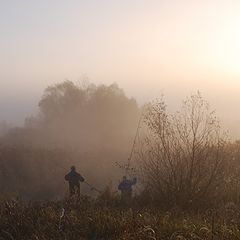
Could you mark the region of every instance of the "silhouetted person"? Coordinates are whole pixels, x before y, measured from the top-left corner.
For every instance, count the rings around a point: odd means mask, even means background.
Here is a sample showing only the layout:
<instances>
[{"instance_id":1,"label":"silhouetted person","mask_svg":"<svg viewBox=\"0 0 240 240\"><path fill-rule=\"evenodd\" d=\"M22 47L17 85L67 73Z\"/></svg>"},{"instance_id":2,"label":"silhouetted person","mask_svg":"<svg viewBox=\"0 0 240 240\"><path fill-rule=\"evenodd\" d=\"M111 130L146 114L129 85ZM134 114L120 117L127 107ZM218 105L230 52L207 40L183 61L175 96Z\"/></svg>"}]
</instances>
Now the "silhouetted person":
<instances>
[{"instance_id":1,"label":"silhouetted person","mask_svg":"<svg viewBox=\"0 0 240 240\"><path fill-rule=\"evenodd\" d=\"M120 183L118 187L118 190L122 191L121 192L121 199L124 203L128 204L127 203L131 201L132 195L132 186L136 184L137 182L137 178L133 178L132 180L128 180L126 176L124 176L122 181Z\"/></svg>"},{"instance_id":2,"label":"silhouetted person","mask_svg":"<svg viewBox=\"0 0 240 240\"><path fill-rule=\"evenodd\" d=\"M77 194L78 197L80 197L80 182L84 182L84 178L80 175L82 174L77 173L76 170L75 166L73 166L72 165L71 170L65 177L65 180L69 182L69 195L70 199L73 195Z\"/></svg>"}]
</instances>

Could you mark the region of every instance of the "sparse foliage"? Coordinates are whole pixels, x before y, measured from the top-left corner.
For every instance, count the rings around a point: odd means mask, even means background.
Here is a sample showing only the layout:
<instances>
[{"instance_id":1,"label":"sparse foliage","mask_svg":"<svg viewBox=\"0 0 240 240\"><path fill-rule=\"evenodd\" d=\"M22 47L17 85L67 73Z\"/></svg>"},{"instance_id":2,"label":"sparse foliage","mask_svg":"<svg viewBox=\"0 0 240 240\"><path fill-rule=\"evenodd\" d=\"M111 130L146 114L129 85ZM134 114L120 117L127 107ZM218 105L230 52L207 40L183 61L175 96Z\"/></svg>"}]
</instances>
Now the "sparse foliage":
<instances>
[{"instance_id":1,"label":"sparse foliage","mask_svg":"<svg viewBox=\"0 0 240 240\"><path fill-rule=\"evenodd\" d=\"M224 151L225 141L223 136L217 119L214 112L211 111L207 102L197 93L183 102L182 110L172 115L167 113L166 105L162 99L146 106L145 117L144 121L148 132L140 142L141 149L138 154L145 185L155 197L166 204L174 205L178 205L182 207L189 207L193 205L198 205L202 202L207 201L214 195L216 189L221 182L223 170Z\"/></svg>"}]
</instances>

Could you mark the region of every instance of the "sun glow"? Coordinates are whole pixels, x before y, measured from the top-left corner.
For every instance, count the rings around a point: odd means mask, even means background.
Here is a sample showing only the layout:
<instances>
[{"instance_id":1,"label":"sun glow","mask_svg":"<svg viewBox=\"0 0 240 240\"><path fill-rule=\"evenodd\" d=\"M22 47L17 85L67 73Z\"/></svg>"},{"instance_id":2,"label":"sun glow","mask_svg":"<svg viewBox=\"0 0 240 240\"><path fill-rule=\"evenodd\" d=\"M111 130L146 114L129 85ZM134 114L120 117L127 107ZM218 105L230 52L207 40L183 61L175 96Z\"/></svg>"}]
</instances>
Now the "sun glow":
<instances>
[{"instance_id":1,"label":"sun glow","mask_svg":"<svg viewBox=\"0 0 240 240\"><path fill-rule=\"evenodd\" d=\"M230 19L227 23L224 24L221 29L219 29L218 33L212 47L212 59L214 65L222 72L224 72L231 75L240 76L240 17L236 18L236 16L234 19Z\"/></svg>"}]
</instances>

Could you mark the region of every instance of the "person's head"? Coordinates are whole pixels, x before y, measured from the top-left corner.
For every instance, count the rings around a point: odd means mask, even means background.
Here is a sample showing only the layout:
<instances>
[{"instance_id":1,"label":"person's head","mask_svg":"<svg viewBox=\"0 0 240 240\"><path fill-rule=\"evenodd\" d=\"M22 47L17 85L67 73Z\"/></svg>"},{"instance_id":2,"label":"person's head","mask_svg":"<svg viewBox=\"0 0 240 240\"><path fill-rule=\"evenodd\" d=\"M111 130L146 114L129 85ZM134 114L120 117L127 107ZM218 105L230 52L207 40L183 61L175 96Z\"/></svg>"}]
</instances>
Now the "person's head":
<instances>
[{"instance_id":1,"label":"person's head","mask_svg":"<svg viewBox=\"0 0 240 240\"><path fill-rule=\"evenodd\" d=\"M76 167L75 166L71 166L71 171L75 171L76 169Z\"/></svg>"},{"instance_id":2,"label":"person's head","mask_svg":"<svg viewBox=\"0 0 240 240\"><path fill-rule=\"evenodd\" d=\"M125 176L123 176L123 180L127 180L127 177Z\"/></svg>"}]
</instances>

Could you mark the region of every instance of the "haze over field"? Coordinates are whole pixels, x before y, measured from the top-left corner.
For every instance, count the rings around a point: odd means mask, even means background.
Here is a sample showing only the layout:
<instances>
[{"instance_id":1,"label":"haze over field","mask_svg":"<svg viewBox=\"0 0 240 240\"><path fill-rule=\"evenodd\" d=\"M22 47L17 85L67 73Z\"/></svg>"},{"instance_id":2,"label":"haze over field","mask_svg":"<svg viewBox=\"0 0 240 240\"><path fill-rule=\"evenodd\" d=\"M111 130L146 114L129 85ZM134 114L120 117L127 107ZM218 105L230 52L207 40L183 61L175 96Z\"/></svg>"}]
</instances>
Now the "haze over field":
<instances>
[{"instance_id":1,"label":"haze over field","mask_svg":"<svg viewBox=\"0 0 240 240\"><path fill-rule=\"evenodd\" d=\"M124 239L128 240L143 239L190 239L225 239L240 240L240 109L240 0L4 0L0 0L0 214L0 239L53 239L63 240Z\"/></svg>"},{"instance_id":2,"label":"haze over field","mask_svg":"<svg viewBox=\"0 0 240 240\"><path fill-rule=\"evenodd\" d=\"M46 1L14 0L0 2L0 27L1 31L0 46L1 55L0 60L0 121L5 120L13 124L21 124L26 116L33 114L37 111L37 104L45 88L49 85L62 81L67 78L76 82L88 76L91 82L109 84L115 82L124 89L128 96L133 96L141 104L164 93L170 107L175 109L186 95L200 90L216 111L233 137L240 138L240 114L238 110L240 81L240 27L240 1L210 0L196 1L188 0L158 1L128 0L118 1L97 0L87 1Z\"/></svg>"}]
</instances>

